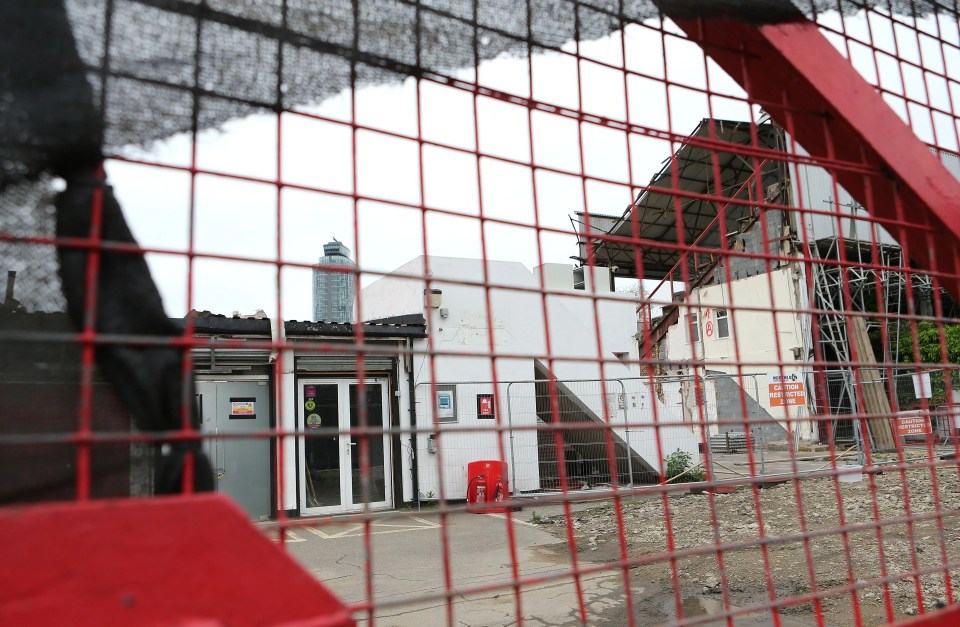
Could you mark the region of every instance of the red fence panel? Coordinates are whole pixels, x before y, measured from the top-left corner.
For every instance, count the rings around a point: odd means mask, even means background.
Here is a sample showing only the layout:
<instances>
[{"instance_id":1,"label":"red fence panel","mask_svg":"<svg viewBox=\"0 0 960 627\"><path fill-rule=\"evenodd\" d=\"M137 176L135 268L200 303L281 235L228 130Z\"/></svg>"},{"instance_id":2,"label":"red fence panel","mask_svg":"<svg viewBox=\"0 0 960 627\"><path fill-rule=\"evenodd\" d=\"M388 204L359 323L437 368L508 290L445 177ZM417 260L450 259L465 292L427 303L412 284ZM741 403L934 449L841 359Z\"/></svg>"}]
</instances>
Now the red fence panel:
<instances>
[{"instance_id":1,"label":"red fence panel","mask_svg":"<svg viewBox=\"0 0 960 627\"><path fill-rule=\"evenodd\" d=\"M150 620L416 624L953 624L960 541L954 530L960 477L956 388L960 385L960 182L960 29L957 7L940 2L758 2L403 0L299 1L48 0L0 9L0 257L8 277L0 312L0 525L22 540L0 614L16 621L50 609L49 623L132 609L116 598L146 598ZM76 604L41 590L45 581L75 582ZM505 469L496 482L470 476L480 461ZM126 594L120 571L144 585Z\"/></svg>"}]
</instances>

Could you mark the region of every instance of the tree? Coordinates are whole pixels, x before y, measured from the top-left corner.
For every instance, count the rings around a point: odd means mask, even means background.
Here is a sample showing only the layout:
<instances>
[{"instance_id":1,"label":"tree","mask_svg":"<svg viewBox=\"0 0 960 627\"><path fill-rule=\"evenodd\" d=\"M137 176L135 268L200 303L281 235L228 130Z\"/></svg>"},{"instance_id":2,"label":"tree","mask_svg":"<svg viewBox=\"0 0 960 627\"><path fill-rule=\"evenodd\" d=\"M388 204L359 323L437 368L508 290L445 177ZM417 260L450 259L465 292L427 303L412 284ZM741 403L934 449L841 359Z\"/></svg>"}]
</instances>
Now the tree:
<instances>
[{"instance_id":1,"label":"tree","mask_svg":"<svg viewBox=\"0 0 960 627\"><path fill-rule=\"evenodd\" d=\"M900 361L905 363L916 362L935 364L943 363L939 325L924 321L916 324L916 333L919 355L914 355L913 335L910 323L901 323L900 335L898 344ZM946 341L947 361L952 364L960 364L960 325L943 325L943 333Z\"/></svg>"},{"instance_id":2,"label":"tree","mask_svg":"<svg viewBox=\"0 0 960 627\"><path fill-rule=\"evenodd\" d=\"M916 324L917 354L914 350L914 335L911 323L901 322L898 346L900 363L917 363L935 365L944 364L942 349L944 345L941 341L940 325L925 321ZM943 329L943 338L945 342L947 364L960 364L960 324L944 324ZM945 369L931 372L931 387L932 397L930 401L932 406L942 405L946 400ZM947 369L951 374L951 390L960 390L960 377L955 369Z\"/></svg>"}]
</instances>

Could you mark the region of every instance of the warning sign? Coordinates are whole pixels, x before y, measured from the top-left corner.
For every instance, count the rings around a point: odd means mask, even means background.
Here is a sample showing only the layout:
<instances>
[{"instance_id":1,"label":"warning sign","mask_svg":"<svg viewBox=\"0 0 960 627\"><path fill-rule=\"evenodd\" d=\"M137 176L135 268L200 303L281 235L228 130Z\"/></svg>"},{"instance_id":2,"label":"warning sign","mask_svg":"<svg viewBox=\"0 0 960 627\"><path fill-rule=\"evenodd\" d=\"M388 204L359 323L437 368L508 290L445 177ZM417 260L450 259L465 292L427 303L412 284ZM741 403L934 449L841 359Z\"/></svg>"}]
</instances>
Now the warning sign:
<instances>
[{"instance_id":1,"label":"warning sign","mask_svg":"<svg viewBox=\"0 0 960 627\"><path fill-rule=\"evenodd\" d=\"M255 401L252 399L237 399L231 398L231 415L246 415L255 413Z\"/></svg>"},{"instance_id":2,"label":"warning sign","mask_svg":"<svg viewBox=\"0 0 960 627\"><path fill-rule=\"evenodd\" d=\"M477 415L478 419L492 419L495 417L494 406L494 395L490 394L477 394Z\"/></svg>"},{"instance_id":3,"label":"warning sign","mask_svg":"<svg viewBox=\"0 0 960 627\"><path fill-rule=\"evenodd\" d=\"M806 406L806 388L804 378L801 373L768 373L769 401L771 407L786 406Z\"/></svg>"},{"instance_id":4,"label":"warning sign","mask_svg":"<svg viewBox=\"0 0 960 627\"><path fill-rule=\"evenodd\" d=\"M253 397L232 397L230 400L230 413L229 417L231 420L236 419L256 419L255 404L256 399Z\"/></svg>"},{"instance_id":5,"label":"warning sign","mask_svg":"<svg viewBox=\"0 0 960 627\"><path fill-rule=\"evenodd\" d=\"M896 420L898 434L901 438L906 436L923 435L932 433L931 423L928 415L921 411L898 412Z\"/></svg>"}]
</instances>

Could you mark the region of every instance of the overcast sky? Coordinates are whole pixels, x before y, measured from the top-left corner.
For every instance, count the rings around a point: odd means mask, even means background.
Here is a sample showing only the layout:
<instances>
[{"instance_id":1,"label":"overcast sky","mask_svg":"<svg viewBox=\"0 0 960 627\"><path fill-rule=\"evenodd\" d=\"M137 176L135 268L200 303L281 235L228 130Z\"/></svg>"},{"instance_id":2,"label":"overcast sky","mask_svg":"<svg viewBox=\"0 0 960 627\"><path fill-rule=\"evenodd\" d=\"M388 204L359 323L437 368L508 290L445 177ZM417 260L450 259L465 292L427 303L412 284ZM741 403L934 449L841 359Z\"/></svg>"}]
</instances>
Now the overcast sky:
<instances>
[{"instance_id":1,"label":"overcast sky","mask_svg":"<svg viewBox=\"0 0 960 627\"><path fill-rule=\"evenodd\" d=\"M628 143L625 134L588 124L582 125L582 140L575 121L546 113L533 112L534 162L569 174L538 171L533 181L530 168L482 157L479 183L475 156L441 148L426 146L423 157L424 194L421 199L418 143L366 131L357 131L357 159L353 160L351 127L293 115L282 116L282 181L350 194L353 190L353 162L357 162L357 192L364 196L458 212L459 217L428 213L427 250L428 254L479 258L482 254L478 215L481 190L485 216L534 224L534 189L541 225L566 230L566 234L541 234L542 258L538 257L535 229L489 224L485 232L488 258L523 262L530 269L543 262L570 262L577 249L569 218L586 206L592 213L621 214L634 196L629 183L647 184L674 149L666 142L631 135ZM578 97L575 59L554 53L527 59L499 58L480 65L480 84L528 97L528 74L532 62L534 100L680 133L690 133L704 116L743 121L758 115L740 100L742 91L691 43L670 37L665 53L657 32L635 26L626 29L628 68L652 75L654 80L629 76L625 90L622 73L587 62L581 63L582 103ZM420 210L371 201L357 202L356 224L353 198L286 188L281 195L280 259L287 263L315 264L325 243L335 236L353 250L367 284L424 252ZM277 187L200 174L196 179L195 251L202 252L277 261ZM107 171L138 239L146 247L182 251L188 249L190 177L185 173L110 161ZM221 313L276 311L277 265L198 259L194 264L193 308ZM198 167L273 180L277 177L277 124L275 116L259 115L233 121L198 136ZM424 139L474 151L473 95L425 81L421 86ZM480 152L525 162L532 158L526 108L479 97L476 118ZM416 82L411 79L402 83L363 88L356 92L357 123L410 136L417 133ZM948 84L908 72L903 86L898 69L881 58L879 71L870 54L854 45L853 60L863 75L889 89L948 106ZM865 19L847 17L846 29L891 50L896 41L900 55L936 67L940 48L909 32L896 33L882 20L875 20L868 34ZM187 264L183 255L147 255L170 315L181 316L187 311ZM308 320L312 314L311 272L306 268L285 268L281 275L282 317ZM152 161L189 166L190 136L180 135L129 154ZM940 146L957 149L952 119L933 120L889 99L902 118L913 112L911 123L924 140L931 141L936 124ZM600 40L581 44L581 55L621 65L621 32ZM349 91L303 110L342 121L350 121ZM712 91L731 96L708 98L681 86L705 87L708 75ZM617 182L582 184L579 146L583 147L583 173ZM960 58L946 50L948 71L960 76ZM661 81L666 53L670 91ZM450 72L473 81L472 69ZM933 32L934 21L923 23Z\"/></svg>"}]
</instances>

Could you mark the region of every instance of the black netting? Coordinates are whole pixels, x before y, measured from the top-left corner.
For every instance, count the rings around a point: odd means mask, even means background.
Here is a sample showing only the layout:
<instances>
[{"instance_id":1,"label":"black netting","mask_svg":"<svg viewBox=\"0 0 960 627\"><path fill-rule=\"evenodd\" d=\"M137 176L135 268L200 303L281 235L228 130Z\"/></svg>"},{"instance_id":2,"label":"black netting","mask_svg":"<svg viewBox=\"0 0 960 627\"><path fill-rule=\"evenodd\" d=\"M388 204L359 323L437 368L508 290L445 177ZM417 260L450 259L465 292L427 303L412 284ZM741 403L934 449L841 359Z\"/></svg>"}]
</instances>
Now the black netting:
<instances>
[{"instance_id":1,"label":"black netting","mask_svg":"<svg viewBox=\"0 0 960 627\"><path fill-rule=\"evenodd\" d=\"M277 111L320 101L351 86L393 81L430 72L444 74L499 55L526 55L528 49L549 50L574 39L593 40L633 23L660 15L652 0L569 1L565 0L422 0L368 0L316 2L304 0L42 0L28 4L8 3L2 10L4 71L0 78L0 131L7 140L0 148L0 188L53 167L64 153L90 152L99 148L101 136L108 152L128 144L141 145L181 132L216 126L255 107ZM758 21L786 19L799 7L808 14L839 8L852 13L866 6L902 13L956 12L951 3L913 0L858 2L830 0L734 0L726 1L662 0L663 7L673 15L741 16Z\"/></svg>"}]
</instances>

